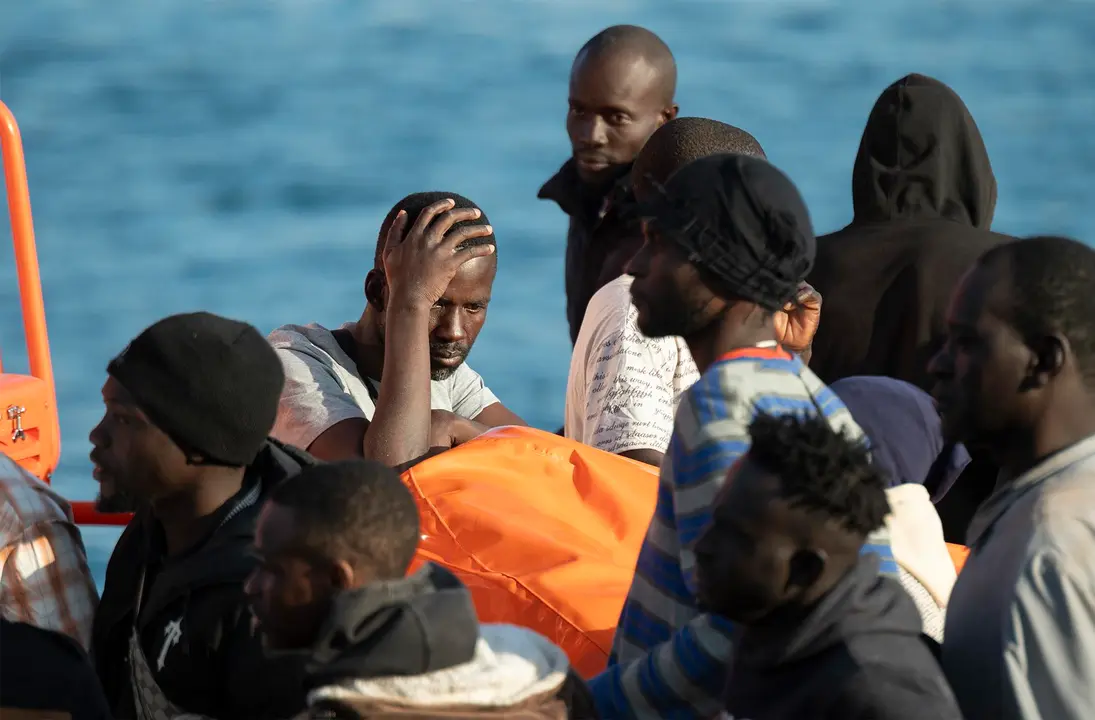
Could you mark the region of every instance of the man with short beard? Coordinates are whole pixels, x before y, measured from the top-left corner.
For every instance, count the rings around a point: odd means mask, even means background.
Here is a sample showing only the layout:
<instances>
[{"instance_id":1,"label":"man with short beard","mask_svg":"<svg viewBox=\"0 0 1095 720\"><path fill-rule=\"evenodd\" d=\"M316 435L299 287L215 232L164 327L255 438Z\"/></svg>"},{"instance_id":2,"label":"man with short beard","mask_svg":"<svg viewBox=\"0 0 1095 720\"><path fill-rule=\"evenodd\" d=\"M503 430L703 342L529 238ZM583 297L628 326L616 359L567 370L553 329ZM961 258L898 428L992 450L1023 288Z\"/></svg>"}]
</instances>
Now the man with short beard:
<instances>
[{"instance_id":1,"label":"man with short beard","mask_svg":"<svg viewBox=\"0 0 1095 720\"><path fill-rule=\"evenodd\" d=\"M822 415L831 426L856 439L863 434L842 402L794 355L806 352L817 325L818 313L801 309L804 279L814 259L814 234L803 199L787 176L760 158L723 153L698 159L678 170L643 208L645 243L628 265L639 330L649 337L681 336L702 375L680 399L669 447L661 465L657 503L636 564L635 577L619 617L609 669L589 682L601 717L710 718L718 714L731 651L731 625L701 610L696 596L694 544L711 519L715 499L730 467L749 449L748 424L757 413ZM883 572L898 572L884 530L864 546L864 551L880 555Z\"/></svg>"},{"instance_id":2,"label":"man with short beard","mask_svg":"<svg viewBox=\"0 0 1095 720\"><path fill-rule=\"evenodd\" d=\"M486 216L475 202L453 193L429 192L410 195L395 205L381 225L374 263L364 282L366 306L359 319L331 331L317 324L283 326L268 336L285 369L286 382L272 436L307 450L326 461L364 457L395 467L405 466L439 448L446 449L469 440L490 427L525 423L501 404L479 376L464 361L485 322L497 265L495 236Z\"/></svg>"},{"instance_id":3,"label":"man with short beard","mask_svg":"<svg viewBox=\"0 0 1095 720\"><path fill-rule=\"evenodd\" d=\"M278 357L257 329L245 323L201 312L170 316L145 329L108 366L102 393L105 414L89 435L94 476L105 498L118 491L138 501L140 508L119 539L110 558L91 636L92 660L115 719L180 717L280 719L303 707L302 664L293 659L266 658L254 633L242 584L257 562L250 551L258 509L273 487L316 461L301 451L269 439L284 379Z\"/></svg>"},{"instance_id":4,"label":"man with short beard","mask_svg":"<svg viewBox=\"0 0 1095 720\"><path fill-rule=\"evenodd\" d=\"M656 129L677 116L678 108L674 101L677 75L676 63L669 48L656 34L640 26L616 25L599 32L580 49L571 68L566 126L573 154L541 188L537 198L554 201L569 217L565 259L566 310L572 343L576 342L586 309L595 291L623 274L627 261L642 243L641 229L625 208L629 205L630 171L637 154Z\"/></svg>"}]
</instances>

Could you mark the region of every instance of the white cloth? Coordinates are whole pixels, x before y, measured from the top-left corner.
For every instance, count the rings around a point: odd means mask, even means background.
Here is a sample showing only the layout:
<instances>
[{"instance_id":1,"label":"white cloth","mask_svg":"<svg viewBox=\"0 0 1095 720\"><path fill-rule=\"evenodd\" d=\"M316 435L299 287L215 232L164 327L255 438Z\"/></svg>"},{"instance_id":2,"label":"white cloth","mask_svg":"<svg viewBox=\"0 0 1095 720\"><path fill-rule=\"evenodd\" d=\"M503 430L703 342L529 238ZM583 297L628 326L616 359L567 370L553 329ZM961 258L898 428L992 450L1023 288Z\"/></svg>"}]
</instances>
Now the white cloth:
<instances>
[{"instance_id":1,"label":"white cloth","mask_svg":"<svg viewBox=\"0 0 1095 720\"><path fill-rule=\"evenodd\" d=\"M941 521L926 489L922 485L906 484L886 490L891 512L886 521L893 555L901 570L900 577L903 586L916 603L924 622L924 632L939 642L943 642L946 607L957 576L945 542Z\"/></svg>"},{"instance_id":2,"label":"white cloth","mask_svg":"<svg viewBox=\"0 0 1095 720\"><path fill-rule=\"evenodd\" d=\"M383 701L416 708L447 706L487 708L505 708L561 687L566 679L569 667L567 656L547 639L528 629L505 624L483 624L473 659L464 664L417 676L396 676L353 680L341 685L324 686L309 692L309 706L323 700L362 700Z\"/></svg>"},{"instance_id":3,"label":"white cloth","mask_svg":"<svg viewBox=\"0 0 1095 720\"><path fill-rule=\"evenodd\" d=\"M283 442L307 449L320 434L341 421L356 418L371 420L376 408L367 386L358 373L354 362L341 348L330 330L314 323L305 326L287 325L274 330L267 338L282 362L286 379L272 436ZM487 407L498 402L497 397L486 387L482 378L464 362L447 379L431 382L431 409L450 411L469 419L474 419ZM372 387L379 388L379 382L371 378ZM347 323L341 327L349 330L354 323Z\"/></svg>"},{"instance_id":4,"label":"white cloth","mask_svg":"<svg viewBox=\"0 0 1095 720\"><path fill-rule=\"evenodd\" d=\"M630 288L633 278L625 275L607 284L594 294L589 304L573 351L568 378L564 432L566 437L612 453L643 449L665 452L669 444L677 406L682 393L698 380L700 375L684 341L680 337L648 338L637 327L637 311L631 301Z\"/></svg>"}]
</instances>

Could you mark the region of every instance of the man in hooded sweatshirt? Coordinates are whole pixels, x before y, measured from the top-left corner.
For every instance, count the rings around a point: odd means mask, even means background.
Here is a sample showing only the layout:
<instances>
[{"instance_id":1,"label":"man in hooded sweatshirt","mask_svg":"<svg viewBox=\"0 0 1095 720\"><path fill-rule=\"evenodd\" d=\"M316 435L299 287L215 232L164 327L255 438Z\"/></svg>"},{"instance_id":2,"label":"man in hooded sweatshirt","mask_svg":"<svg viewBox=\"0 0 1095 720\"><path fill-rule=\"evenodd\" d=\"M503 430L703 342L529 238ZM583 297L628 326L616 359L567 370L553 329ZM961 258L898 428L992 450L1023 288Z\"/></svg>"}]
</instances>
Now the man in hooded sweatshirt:
<instances>
[{"instance_id":1,"label":"man in hooded sweatshirt","mask_svg":"<svg viewBox=\"0 0 1095 720\"><path fill-rule=\"evenodd\" d=\"M817 259L808 280L824 297L824 314L814 342L810 368L827 384L852 375L885 375L910 382L927 391L932 387L926 364L946 339L945 312L951 295L965 271L987 250L1012 238L989 231L998 191L986 148L974 120L959 96L942 82L913 73L888 86L873 105L863 133L852 173L853 221L845 228L817 239ZM996 466L975 455L976 460L940 508L948 538L959 543L971 515L995 482Z\"/></svg>"},{"instance_id":2,"label":"man in hooded sweatshirt","mask_svg":"<svg viewBox=\"0 0 1095 720\"><path fill-rule=\"evenodd\" d=\"M508 625L479 625L468 589L449 571L430 563L406 577L419 540L418 511L412 494L393 470L377 462L352 460L310 468L279 486L262 509L253 549L260 560L246 587L270 654L307 657L306 689L309 709L301 718L380 719L386 718L497 717L558 720L593 717L582 701L584 688L570 670L566 655L546 639L530 630Z\"/></svg>"},{"instance_id":3,"label":"man in hooded sweatshirt","mask_svg":"<svg viewBox=\"0 0 1095 720\"><path fill-rule=\"evenodd\" d=\"M109 363L102 393L106 413L90 434L94 475L106 495L120 492L139 501L140 508L120 538L111 557L92 631L92 659L115 717L124 720L185 716L233 719L283 718L303 707L302 664L296 659L267 659L255 634L242 584L256 563L250 552L258 510L274 485L315 461L307 453L268 439L285 376L274 350L253 326L207 313L173 315L148 327Z\"/></svg>"},{"instance_id":4,"label":"man in hooded sweatshirt","mask_svg":"<svg viewBox=\"0 0 1095 720\"><path fill-rule=\"evenodd\" d=\"M930 395L909 383L891 378L875 376L857 376L836 381L830 388L842 400L870 441L872 460L885 477L887 498L891 509L886 521L894 557L899 567L902 585L917 604L924 622L924 633L942 643L946 608L956 577L956 571L945 541L941 522L933 504L943 497L971 460L964 445L944 439L941 420Z\"/></svg>"},{"instance_id":5,"label":"man in hooded sweatshirt","mask_svg":"<svg viewBox=\"0 0 1095 720\"><path fill-rule=\"evenodd\" d=\"M895 580L880 576L878 557L860 551L869 534L881 527L888 512L885 475L872 463L866 446L816 416L758 414L749 426L751 446L722 487L711 524L696 545L698 594L704 606L738 625L725 693L725 715L735 719L778 720L922 720L960 720L961 714L927 640L923 637L917 608Z\"/></svg>"}]
</instances>

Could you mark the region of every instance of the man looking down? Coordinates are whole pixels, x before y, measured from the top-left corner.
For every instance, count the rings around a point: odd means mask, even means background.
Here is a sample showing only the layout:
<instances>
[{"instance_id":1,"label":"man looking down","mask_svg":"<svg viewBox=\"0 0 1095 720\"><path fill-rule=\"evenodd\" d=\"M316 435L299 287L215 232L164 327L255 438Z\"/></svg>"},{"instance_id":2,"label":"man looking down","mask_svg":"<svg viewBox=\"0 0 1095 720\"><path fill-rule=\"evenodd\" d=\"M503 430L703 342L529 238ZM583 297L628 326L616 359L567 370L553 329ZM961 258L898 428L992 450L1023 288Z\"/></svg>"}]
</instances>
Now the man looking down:
<instances>
[{"instance_id":1,"label":"man looking down","mask_svg":"<svg viewBox=\"0 0 1095 720\"><path fill-rule=\"evenodd\" d=\"M366 306L359 319L332 331L314 323L306 326L286 325L268 336L285 369L286 381L273 434L276 438L305 448L322 460L367 457L398 468L426 456L432 448L448 448L471 439L491 426L524 424L520 418L504 407L465 361L485 321L497 267L495 235L484 213L474 202L457 194L432 192L409 195L394 206L381 225L374 265L365 280Z\"/></svg>"}]
</instances>

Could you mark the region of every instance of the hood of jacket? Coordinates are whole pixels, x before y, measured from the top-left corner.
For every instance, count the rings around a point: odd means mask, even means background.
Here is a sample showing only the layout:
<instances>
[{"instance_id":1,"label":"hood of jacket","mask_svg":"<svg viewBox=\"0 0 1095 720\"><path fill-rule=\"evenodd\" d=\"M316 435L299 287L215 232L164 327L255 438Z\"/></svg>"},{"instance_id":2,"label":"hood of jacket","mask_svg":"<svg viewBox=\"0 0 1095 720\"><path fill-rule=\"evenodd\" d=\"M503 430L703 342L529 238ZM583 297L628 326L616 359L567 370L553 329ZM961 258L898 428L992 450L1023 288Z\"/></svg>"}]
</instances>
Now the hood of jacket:
<instances>
[{"instance_id":1,"label":"hood of jacket","mask_svg":"<svg viewBox=\"0 0 1095 720\"><path fill-rule=\"evenodd\" d=\"M852 191L855 223L862 223L941 218L987 230L991 226L997 195L996 182L982 137L969 111L956 93L943 83L922 75L910 74L885 89L872 109L865 127L853 169Z\"/></svg>"},{"instance_id":2,"label":"hood of jacket","mask_svg":"<svg viewBox=\"0 0 1095 720\"><path fill-rule=\"evenodd\" d=\"M909 484L888 489L886 493L891 510L886 520L894 558L898 565L917 580L928 592L938 607L945 608L957 578L954 563L947 548L941 520L925 488L920 485Z\"/></svg>"},{"instance_id":3,"label":"hood of jacket","mask_svg":"<svg viewBox=\"0 0 1095 720\"><path fill-rule=\"evenodd\" d=\"M479 636L479 624L470 593L460 580L448 570L430 563L412 575L398 580L373 583L365 587L344 592L338 595L313 647L307 669L306 685L308 689L371 678L418 676L464 664L474 657Z\"/></svg>"},{"instance_id":4,"label":"hood of jacket","mask_svg":"<svg viewBox=\"0 0 1095 720\"><path fill-rule=\"evenodd\" d=\"M971 461L970 455L962 443L949 443L943 436L941 419L931 396L911 383L885 376L852 376L832 382L829 387L843 402L870 440L873 463L887 474L889 487L911 484L924 485L934 502L939 502Z\"/></svg>"},{"instance_id":5,"label":"hood of jacket","mask_svg":"<svg viewBox=\"0 0 1095 720\"><path fill-rule=\"evenodd\" d=\"M334 704L351 708L365 717L383 716L384 711L462 711L473 714L506 716L506 711L523 710L521 717L567 717L560 691L569 674L569 662L564 652L534 631L511 625L482 625L471 656L465 662L423 673L370 678L362 677L313 690L308 697L310 706Z\"/></svg>"},{"instance_id":6,"label":"hood of jacket","mask_svg":"<svg viewBox=\"0 0 1095 720\"><path fill-rule=\"evenodd\" d=\"M922 631L922 619L914 603L896 580L878 575L880 562L876 554L869 553L860 556L858 563L817 605L801 623L743 628L739 637L736 663L743 669L762 671L806 660L840 644L868 635L902 635L919 638Z\"/></svg>"}]
</instances>

